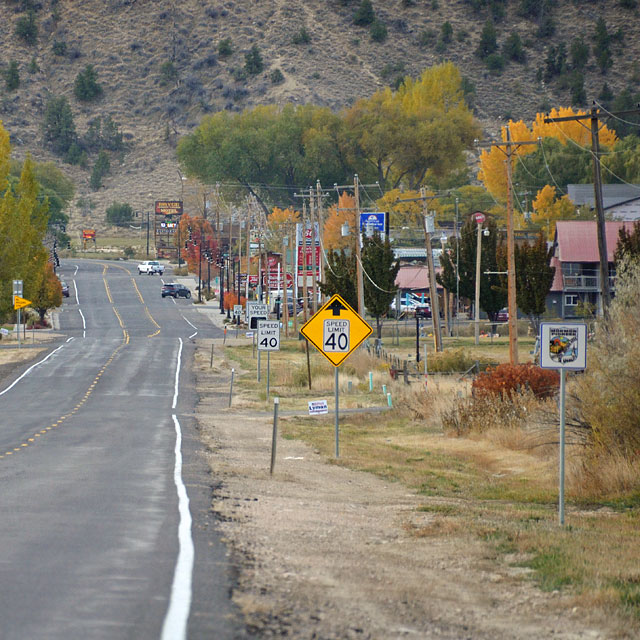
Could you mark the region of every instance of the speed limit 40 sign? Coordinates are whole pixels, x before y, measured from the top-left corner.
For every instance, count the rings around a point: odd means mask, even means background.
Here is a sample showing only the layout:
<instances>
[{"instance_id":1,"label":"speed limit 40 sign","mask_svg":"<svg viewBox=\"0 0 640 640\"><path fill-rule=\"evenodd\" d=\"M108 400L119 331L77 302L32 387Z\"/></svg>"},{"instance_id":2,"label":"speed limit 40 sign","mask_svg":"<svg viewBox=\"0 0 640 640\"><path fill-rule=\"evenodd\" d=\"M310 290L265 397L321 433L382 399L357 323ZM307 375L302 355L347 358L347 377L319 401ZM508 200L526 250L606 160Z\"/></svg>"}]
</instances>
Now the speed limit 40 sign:
<instances>
[{"instance_id":1,"label":"speed limit 40 sign","mask_svg":"<svg viewBox=\"0 0 640 640\"><path fill-rule=\"evenodd\" d=\"M276 321L258 320L257 337L257 346L258 350L271 351L280 350L280 322Z\"/></svg>"},{"instance_id":2,"label":"speed limit 40 sign","mask_svg":"<svg viewBox=\"0 0 640 640\"><path fill-rule=\"evenodd\" d=\"M343 298L336 294L301 328L302 335L322 353L336 368L373 332L371 326L360 317L346 302Z\"/></svg>"}]
</instances>

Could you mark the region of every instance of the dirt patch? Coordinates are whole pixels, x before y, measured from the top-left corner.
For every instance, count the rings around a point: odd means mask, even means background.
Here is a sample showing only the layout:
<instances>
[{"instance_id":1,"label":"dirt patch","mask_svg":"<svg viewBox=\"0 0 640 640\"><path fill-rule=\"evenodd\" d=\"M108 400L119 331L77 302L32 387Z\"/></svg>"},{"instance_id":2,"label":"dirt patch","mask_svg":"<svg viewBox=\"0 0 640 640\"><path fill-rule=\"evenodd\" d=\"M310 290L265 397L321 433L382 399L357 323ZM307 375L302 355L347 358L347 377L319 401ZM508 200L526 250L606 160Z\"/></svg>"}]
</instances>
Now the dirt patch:
<instances>
[{"instance_id":1,"label":"dirt patch","mask_svg":"<svg viewBox=\"0 0 640 640\"><path fill-rule=\"evenodd\" d=\"M527 577L527 570L518 567L507 557L497 557L484 542L469 536L448 500L420 497L400 485L334 465L300 441L279 439L275 472L269 475L272 423L271 415L259 416L227 407L228 376L225 367L209 369L209 362L195 367L201 399L197 414L215 482L221 482L212 506L238 569L239 580L233 596L245 616L248 629L259 637L287 636L298 638L548 638L622 638L601 615L582 608L568 595L540 592ZM435 506L433 510L419 511L427 501Z\"/></svg>"}]
</instances>

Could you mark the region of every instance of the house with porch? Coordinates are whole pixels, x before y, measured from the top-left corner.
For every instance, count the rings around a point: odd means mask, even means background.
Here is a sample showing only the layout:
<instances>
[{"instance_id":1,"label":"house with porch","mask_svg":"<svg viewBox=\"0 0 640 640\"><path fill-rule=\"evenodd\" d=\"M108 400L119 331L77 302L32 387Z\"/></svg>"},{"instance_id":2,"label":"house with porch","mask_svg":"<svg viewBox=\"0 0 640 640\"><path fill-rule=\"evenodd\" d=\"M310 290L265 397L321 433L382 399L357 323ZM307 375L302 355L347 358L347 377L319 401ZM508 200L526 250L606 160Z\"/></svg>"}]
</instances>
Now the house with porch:
<instances>
[{"instance_id":1,"label":"house with porch","mask_svg":"<svg viewBox=\"0 0 640 640\"><path fill-rule=\"evenodd\" d=\"M600 279L598 242L596 221L588 221L564 220L556 223L551 263L556 269L552 286L547 298L547 311L551 316L566 319L576 317L585 304L593 305L597 313L602 313L602 299ZM609 282L611 294L615 295L615 270L613 258L620 228L625 226L628 232L632 231L634 222L630 221L607 221L605 225L606 246L609 271Z\"/></svg>"}]
</instances>

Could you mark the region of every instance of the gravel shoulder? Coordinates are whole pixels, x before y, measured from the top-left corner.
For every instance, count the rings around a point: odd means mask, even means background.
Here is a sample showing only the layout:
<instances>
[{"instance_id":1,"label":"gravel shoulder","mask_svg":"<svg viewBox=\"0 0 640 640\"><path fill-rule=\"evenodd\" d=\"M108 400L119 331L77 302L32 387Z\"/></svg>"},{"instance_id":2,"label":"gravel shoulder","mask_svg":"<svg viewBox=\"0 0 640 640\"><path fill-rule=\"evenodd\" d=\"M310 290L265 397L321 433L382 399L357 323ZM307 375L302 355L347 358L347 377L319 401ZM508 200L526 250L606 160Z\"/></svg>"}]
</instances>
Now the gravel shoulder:
<instances>
[{"instance_id":1,"label":"gravel shoulder","mask_svg":"<svg viewBox=\"0 0 640 640\"><path fill-rule=\"evenodd\" d=\"M601 612L577 607L569 595L541 592L527 577L527 570L515 567L502 557L496 557L487 545L454 525L439 527L437 514L417 510L426 500L397 484L390 484L372 475L336 466L302 442L278 438L276 467L273 476L269 474L273 418L228 407L229 368L217 360L211 370L203 354L194 364L201 399L196 413L216 487L212 507L237 569L238 581L232 597L245 616L248 632L259 637L287 636L297 638L405 638L472 639L607 638L625 637L623 631L613 628Z\"/></svg>"}]
</instances>

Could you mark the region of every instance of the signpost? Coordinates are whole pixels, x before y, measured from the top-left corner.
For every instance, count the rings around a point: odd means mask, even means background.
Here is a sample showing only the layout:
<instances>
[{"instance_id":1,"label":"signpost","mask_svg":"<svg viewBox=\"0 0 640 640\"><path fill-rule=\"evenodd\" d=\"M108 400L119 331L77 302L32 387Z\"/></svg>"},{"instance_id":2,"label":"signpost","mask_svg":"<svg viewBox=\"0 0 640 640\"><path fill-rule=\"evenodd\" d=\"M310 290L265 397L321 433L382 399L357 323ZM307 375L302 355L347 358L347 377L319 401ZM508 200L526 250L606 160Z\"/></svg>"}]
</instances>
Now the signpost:
<instances>
[{"instance_id":1,"label":"signpost","mask_svg":"<svg viewBox=\"0 0 640 640\"><path fill-rule=\"evenodd\" d=\"M587 332L585 324L573 323L542 323L540 329L540 368L560 369L560 405L559 409L560 417L559 460L559 524L563 526L565 521L564 512L565 451L565 394L566 370L584 370L586 366L586 358Z\"/></svg>"},{"instance_id":2,"label":"signpost","mask_svg":"<svg viewBox=\"0 0 640 640\"><path fill-rule=\"evenodd\" d=\"M339 458L339 383L338 368L342 363L372 332L371 326L355 311L348 304L341 296L335 294L330 300L326 302L310 320L301 328L300 333L334 365L335 369L335 457Z\"/></svg>"},{"instance_id":3,"label":"signpost","mask_svg":"<svg viewBox=\"0 0 640 640\"><path fill-rule=\"evenodd\" d=\"M257 346L259 351L267 351L267 378L266 395L268 400L270 391L270 352L280 349L280 321L259 320L257 324Z\"/></svg>"},{"instance_id":4,"label":"signpost","mask_svg":"<svg viewBox=\"0 0 640 640\"><path fill-rule=\"evenodd\" d=\"M25 305L20 303L25 299L22 298L23 292L23 280L13 280L13 285L12 289L13 293L13 297L14 309L18 310L17 321L18 349L21 346L20 341L21 308L31 303L27 300Z\"/></svg>"}]
</instances>

